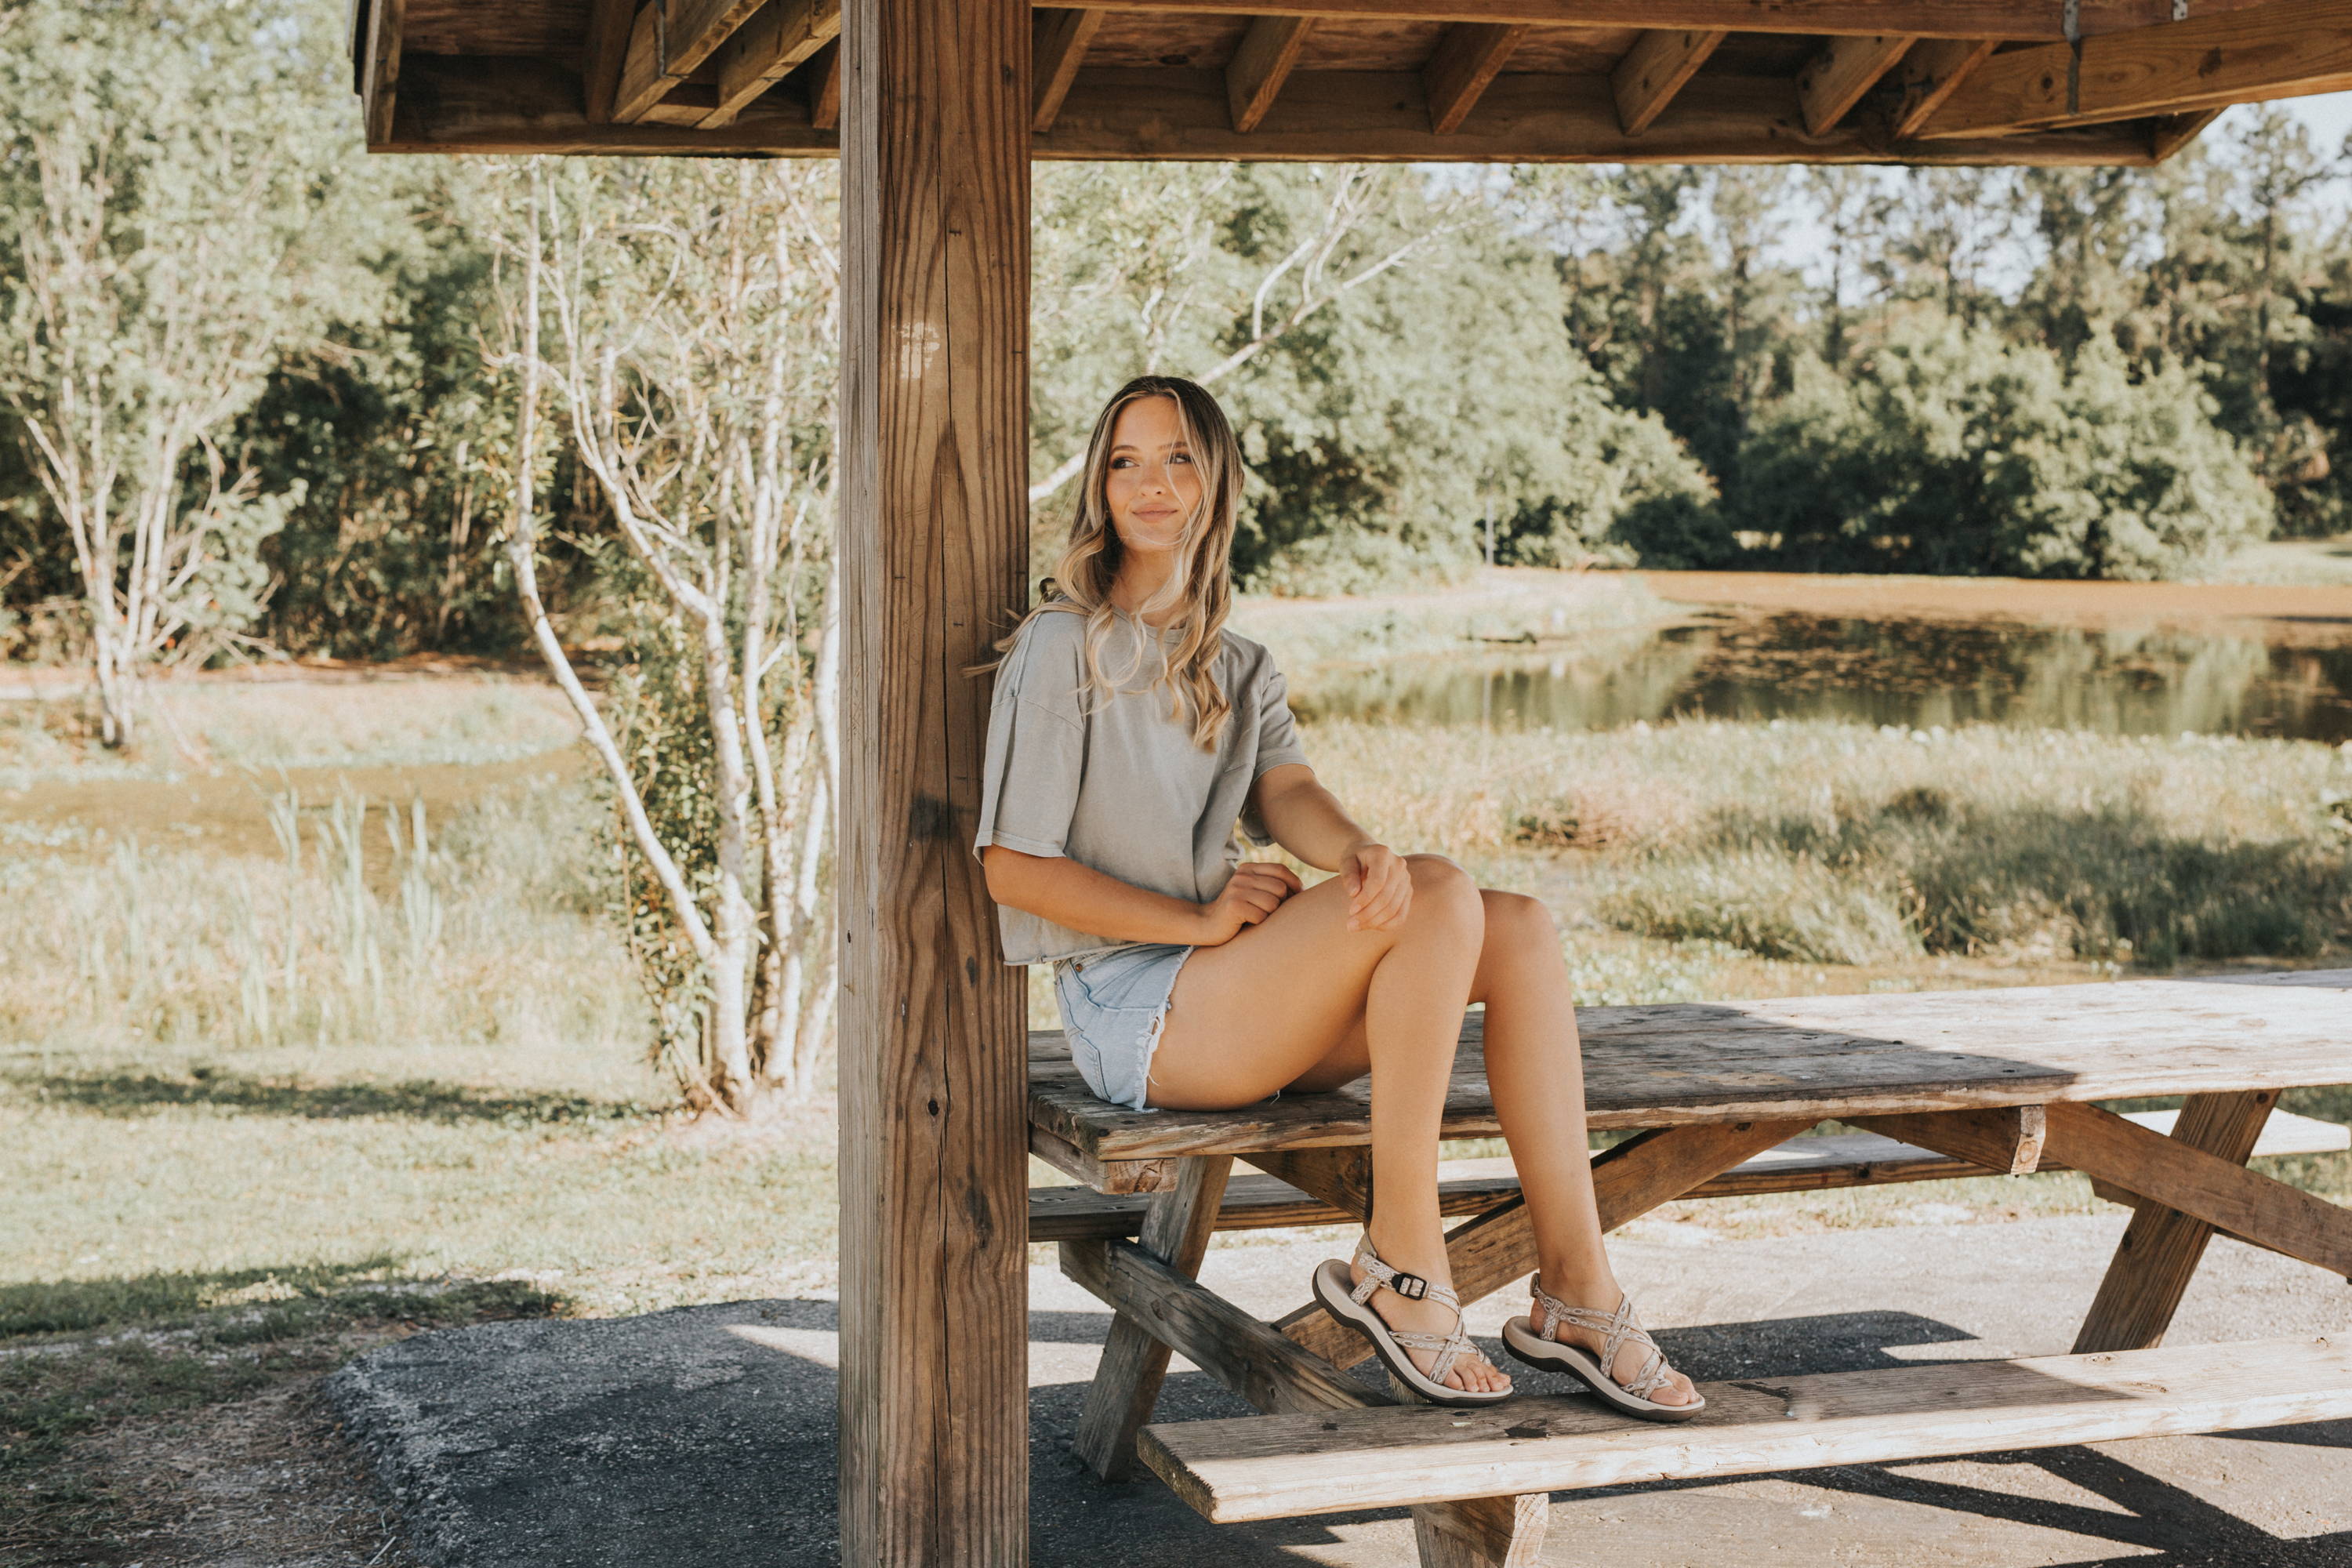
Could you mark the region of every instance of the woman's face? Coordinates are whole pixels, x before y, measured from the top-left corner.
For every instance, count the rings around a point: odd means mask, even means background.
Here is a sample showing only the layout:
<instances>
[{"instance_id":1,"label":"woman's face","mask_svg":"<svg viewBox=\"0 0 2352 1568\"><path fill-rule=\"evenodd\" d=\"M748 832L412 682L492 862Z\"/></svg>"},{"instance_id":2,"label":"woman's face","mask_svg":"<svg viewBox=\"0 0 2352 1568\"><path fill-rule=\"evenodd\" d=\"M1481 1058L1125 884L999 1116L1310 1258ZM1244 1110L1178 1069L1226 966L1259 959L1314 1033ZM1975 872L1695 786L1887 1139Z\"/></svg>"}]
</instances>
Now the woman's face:
<instances>
[{"instance_id":1,"label":"woman's face","mask_svg":"<svg viewBox=\"0 0 2352 1568\"><path fill-rule=\"evenodd\" d=\"M1107 506L1118 535L1126 549L1145 552L1167 552L1177 547L1202 499L1202 482L1193 455L1184 443L1178 406L1171 396L1137 398L1121 408L1114 423L1106 489Z\"/></svg>"}]
</instances>

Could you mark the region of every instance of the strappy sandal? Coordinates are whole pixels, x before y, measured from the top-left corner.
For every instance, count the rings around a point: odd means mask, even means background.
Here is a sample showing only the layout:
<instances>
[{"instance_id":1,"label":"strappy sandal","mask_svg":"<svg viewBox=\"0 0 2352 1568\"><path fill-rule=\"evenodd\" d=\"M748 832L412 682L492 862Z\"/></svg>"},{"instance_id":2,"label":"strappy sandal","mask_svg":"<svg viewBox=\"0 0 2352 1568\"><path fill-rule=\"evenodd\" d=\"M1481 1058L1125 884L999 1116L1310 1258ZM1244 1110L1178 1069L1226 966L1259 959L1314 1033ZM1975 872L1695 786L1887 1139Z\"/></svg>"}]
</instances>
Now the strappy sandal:
<instances>
[{"instance_id":1,"label":"strappy sandal","mask_svg":"<svg viewBox=\"0 0 2352 1568\"><path fill-rule=\"evenodd\" d=\"M1365 1271L1360 1283L1351 1278L1350 1266L1335 1258L1323 1261L1312 1277L1313 1292L1319 1302L1338 1321L1363 1333L1390 1373L1430 1404L1459 1407L1491 1405L1508 1398L1513 1391L1471 1391L1446 1386L1444 1381L1463 1355L1479 1355L1477 1348L1463 1330L1459 1300L1453 1289L1391 1268L1380 1258L1368 1236L1360 1241L1354 1262ZM1368 1303L1371 1295L1383 1286L1410 1300L1430 1300L1454 1310L1454 1324L1446 1335L1391 1328ZM1434 1354L1430 1372L1423 1373L1410 1357L1413 1350Z\"/></svg>"},{"instance_id":2,"label":"strappy sandal","mask_svg":"<svg viewBox=\"0 0 2352 1568\"><path fill-rule=\"evenodd\" d=\"M1616 1410L1644 1420L1679 1423L1697 1415L1706 1405L1703 1396L1686 1405L1664 1405L1649 1398L1673 1376L1664 1356L1650 1334L1637 1324L1631 1297L1623 1296L1613 1313L1567 1304L1544 1290L1538 1277L1533 1293L1544 1314L1539 1331L1533 1327L1533 1314L1506 1321L1503 1341L1515 1359L1538 1370L1566 1372ZM1622 1384L1611 1374L1622 1349L1630 1342L1644 1346L1650 1352L1632 1382ZM1563 1323L1603 1333L1604 1343L1598 1360L1585 1348L1554 1339L1554 1330Z\"/></svg>"}]
</instances>

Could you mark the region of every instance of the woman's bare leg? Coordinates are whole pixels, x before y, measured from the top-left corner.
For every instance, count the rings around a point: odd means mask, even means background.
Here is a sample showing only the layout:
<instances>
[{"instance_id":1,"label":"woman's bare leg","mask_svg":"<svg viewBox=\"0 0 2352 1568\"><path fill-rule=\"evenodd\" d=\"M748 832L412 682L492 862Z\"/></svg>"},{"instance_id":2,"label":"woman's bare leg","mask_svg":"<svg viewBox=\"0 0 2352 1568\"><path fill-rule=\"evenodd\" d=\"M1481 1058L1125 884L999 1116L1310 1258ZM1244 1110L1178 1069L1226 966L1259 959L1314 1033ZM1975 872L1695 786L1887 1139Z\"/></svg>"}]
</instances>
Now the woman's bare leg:
<instances>
[{"instance_id":1,"label":"woman's bare leg","mask_svg":"<svg viewBox=\"0 0 2352 1568\"><path fill-rule=\"evenodd\" d=\"M1398 930L1349 931L1346 894L1336 879L1293 897L1264 922L1220 946L1195 950L1179 977L1151 1071L1150 1103L1177 1109L1224 1109L1245 1105L1287 1086L1325 1088L1372 1072L1371 1148L1376 1202L1369 1233L1382 1259L1396 1268L1450 1286L1436 1188L1438 1136L1462 1019L1484 945L1484 906L1468 875L1442 857L1407 857L1414 885L1412 906ZM1451 1310L1434 1302L1407 1300L1383 1289L1371 1304L1392 1327L1443 1333L1453 1326ZM1482 1361L1454 1368L1447 1382L1465 1390L1507 1389L1508 1378Z\"/></svg>"},{"instance_id":2,"label":"woman's bare leg","mask_svg":"<svg viewBox=\"0 0 2352 1568\"><path fill-rule=\"evenodd\" d=\"M1471 997L1486 1005L1485 1057L1488 1083L1534 1226L1542 1287L1563 1301L1608 1312L1622 1297L1604 1248L1591 1173L1580 1052L1570 986L1551 914L1538 900L1520 895L1484 890L1484 942ZM1695 1397L1687 1379L1677 1373L1650 1397L1664 1405L1687 1404ZM1610 1371L1622 1382L1637 1375L1647 1352L1629 1344ZM1603 1338L1592 1331L1563 1328L1559 1332L1598 1352Z\"/></svg>"}]
</instances>

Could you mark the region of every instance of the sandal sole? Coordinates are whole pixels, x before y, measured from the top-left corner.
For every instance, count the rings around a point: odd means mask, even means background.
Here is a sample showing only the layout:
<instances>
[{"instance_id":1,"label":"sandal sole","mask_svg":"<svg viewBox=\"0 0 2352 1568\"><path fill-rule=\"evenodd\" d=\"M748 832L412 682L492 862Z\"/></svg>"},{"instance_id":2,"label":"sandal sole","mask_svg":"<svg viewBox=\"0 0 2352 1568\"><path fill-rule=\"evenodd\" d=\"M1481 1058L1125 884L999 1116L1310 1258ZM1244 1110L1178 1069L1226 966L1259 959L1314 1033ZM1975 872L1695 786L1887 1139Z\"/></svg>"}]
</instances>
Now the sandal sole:
<instances>
[{"instance_id":1,"label":"sandal sole","mask_svg":"<svg viewBox=\"0 0 2352 1568\"><path fill-rule=\"evenodd\" d=\"M1511 1398L1517 1390L1496 1393L1476 1393L1447 1388L1435 1383L1412 1363L1409 1355L1390 1338L1386 1324L1368 1307L1352 1300L1353 1283L1347 1264L1332 1258L1318 1266L1311 1278L1312 1291L1318 1303L1339 1321L1363 1335L1389 1372L1413 1390L1416 1396L1432 1404L1453 1408L1489 1407Z\"/></svg>"},{"instance_id":2,"label":"sandal sole","mask_svg":"<svg viewBox=\"0 0 2352 1568\"><path fill-rule=\"evenodd\" d=\"M1580 1347L1544 1339L1521 1325L1526 1320L1513 1319L1506 1322L1502 1336L1507 1349L1513 1358L1536 1370L1567 1373L1619 1413L1645 1421L1670 1424L1690 1421L1707 1407L1704 1397L1688 1405L1666 1405L1632 1394L1608 1376L1596 1357Z\"/></svg>"}]
</instances>

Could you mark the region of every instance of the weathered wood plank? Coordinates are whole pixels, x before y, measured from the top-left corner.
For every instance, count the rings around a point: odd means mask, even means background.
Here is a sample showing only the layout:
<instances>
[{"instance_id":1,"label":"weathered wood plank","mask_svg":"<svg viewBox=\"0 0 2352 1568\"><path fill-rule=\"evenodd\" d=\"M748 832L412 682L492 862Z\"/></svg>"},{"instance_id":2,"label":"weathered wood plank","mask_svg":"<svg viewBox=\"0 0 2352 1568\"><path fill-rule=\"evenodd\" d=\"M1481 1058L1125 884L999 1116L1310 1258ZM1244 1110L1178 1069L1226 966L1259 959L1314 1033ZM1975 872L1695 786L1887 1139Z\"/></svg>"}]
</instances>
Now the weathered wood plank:
<instances>
[{"instance_id":1,"label":"weathered wood plank","mask_svg":"<svg viewBox=\"0 0 2352 1568\"><path fill-rule=\"evenodd\" d=\"M1059 1256L1062 1273L1119 1311L1148 1326L1151 1333L1257 1409L1271 1412L1316 1412L1391 1403L1390 1396L1351 1379L1251 1315L1130 1243L1076 1241L1060 1244Z\"/></svg>"},{"instance_id":2,"label":"weathered wood plank","mask_svg":"<svg viewBox=\"0 0 2352 1568\"><path fill-rule=\"evenodd\" d=\"M1539 1559L1549 1524L1549 1497L1546 1492L1509 1497L1488 1497L1443 1504L1420 1505L1412 1510L1421 1568L1533 1568Z\"/></svg>"},{"instance_id":3,"label":"weathered wood plank","mask_svg":"<svg viewBox=\"0 0 2352 1568\"><path fill-rule=\"evenodd\" d=\"M1660 29L1644 33L1612 73L1612 85L1622 129L1627 136L1638 136L1649 128L1727 35L1727 31Z\"/></svg>"},{"instance_id":4,"label":"weathered wood plank","mask_svg":"<svg viewBox=\"0 0 2352 1568\"><path fill-rule=\"evenodd\" d=\"M1170 1349L1134 1320L1123 1314L1114 1318L1074 1436L1073 1450L1101 1479L1120 1480L1132 1472L1136 1433L1150 1418L1167 1369ZM1184 1162L1174 1188L1154 1198L1143 1226L1139 1246L1174 1272L1189 1279L1196 1275L1212 1235L1233 1163L1232 1156L1203 1156Z\"/></svg>"},{"instance_id":5,"label":"weathered wood plank","mask_svg":"<svg viewBox=\"0 0 2352 1568\"><path fill-rule=\"evenodd\" d=\"M1593 1184L1602 1230L1612 1230L1807 1128L1809 1122L1783 1121L1680 1128L1646 1133L1601 1152L1593 1161ZM1532 1272L1537 1263L1533 1226L1523 1200L1511 1200L1447 1233L1447 1258L1455 1290L1464 1303L1475 1302ZM1352 1366L1370 1354L1360 1335L1339 1323L1317 1303L1289 1313L1276 1324L1284 1334L1339 1366Z\"/></svg>"},{"instance_id":6,"label":"weathered wood plank","mask_svg":"<svg viewBox=\"0 0 2352 1568\"><path fill-rule=\"evenodd\" d=\"M1290 16L1263 16L1253 21L1224 73L1231 126L1236 133L1253 132L1267 114L1298 61L1313 23L1309 19Z\"/></svg>"},{"instance_id":7,"label":"weathered wood plank","mask_svg":"<svg viewBox=\"0 0 2352 1568\"><path fill-rule=\"evenodd\" d=\"M1399 1406L1155 1426L1142 1433L1141 1457L1187 1503L1219 1523L1289 1517L1514 1491L1549 1491L2269 1426L2352 1415L2352 1342L2338 1337L1950 1364L1701 1384L1710 1408L1687 1425L1632 1424L1583 1398L1521 1397L1491 1411Z\"/></svg>"},{"instance_id":8,"label":"weathered wood plank","mask_svg":"<svg viewBox=\"0 0 2352 1568\"><path fill-rule=\"evenodd\" d=\"M1029 1149L1033 1154L1096 1191L1103 1194L1128 1194L1163 1193L1174 1188L1182 1157L1169 1156L1133 1161L1101 1161L1081 1151L1051 1131L1033 1123L1029 1129Z\"/></svg>"},{"instance_id":9,"label":"weathered wood plank","mask_svg":"<svg viewBox=\"0 0 2352 1568\"><path fill-rule=\"evenodd\" d=\"M840 0L770 0L716 51L718 106L701 123L715 128L731 124L740 113L771 88L837 37L841 23Z\"/></svg>"},{"instance_id":10,"label":"weathered wood plank","mask_svg":"<svg viewBox=\"0 0 2352 1568\"><path fill-rule=\"evenodd\" d=\"M1799 78L1798 88L1807 130L1817 136L1835 127L1908 51L1916 40L1908 34L1840 37L1809 63Z\"/></svg>"},{"instance_id":11,"label":"weathered wood plank","mask_svg":"<svg viewBox=\"0 0 2352 1568\"><path fill-rule=\"evenodd\" d=\"M1099 0L1098 8L1118 13L1182 13L1228 16L1279 14L1349 20L1517 23L1593 28L1720 28L1737 31L1818 35L1885 33L1897 29L1927 37L1987 37L2021 41L2061 41L2068 37L2065 9L2049 0L1775 0L1764 5L1756 0ZM2087 37L2168 22L2177 0L2081 0L2073 9L2080 35ZM2195 0L2199 15L2227 13L2260 0Z\"/></svg>"},{"instance_id":12,"label":"weathered wood plank","mask_svg":"<svg viewBox=\"0 0 2352 1568\"><path fill-rule=\"evenodd\" d=\"M1342 1215L1361 1221L1369 1218L1372 1196L1371 1164L1369 1145L1279 1152L1249 1156L1250 1162L1275 1178L1310 1195Z\"/></svg>"},{"instance_id":13,"label":"weathered wood plank","mask_svg":"<svg viewBox=\"0 0 2352 1568\"><path fill-rule=\"evenodd\" d=\"M2230 1122L2229 1154L2207 1152L2187 1138L2166 1138L2096 1106L2053 1106L2049 1133L2053 1153L2074 1167L2213 1227L2224 1229L2344 1278L2352 1279L2352 1212L2244 1167L2237 1144L2252 1145L2254 1134ZM2242 1119L2252 1121L2257 1102L2275 1098L2263 1094L2242 1098Z\"/></svg>"},{"instance_id":14,"label":"weathered wood plank","mask_svg":"<svg viewBox=\"0 0 2352 1568\"><path fill-rule=\"evenodd\" d=\"M1422 73L1432 132L1442 135L1456 131L1529 31L1526 26L1503 24L1457 24L1447 30Z\"/></svg>"},{"instance_id":15,"label":"weathered wood plank","mask_svg":"<svg viewBox=\"0 0 2352 1568\"><path fill-rule=\"evenodd\" d=\"M835 44L827 47L807 67L813 77L810 109L810 126L813 131L827 132L837 131L840 118L841 90L841 52L837 39Z\"/></svg>"},{"instance_id":16,"label":"weathered wood plank","mask_svg":"<svg viewBox=\"0 0 2352 1568\"><path fill-rule=\"evenodd\" d=\"M1906 54L1896 76L1899 99L1890 123L1894 136L1903 139L1913 138L1972 71L1991 56L2000 40L1989 38L1921 39Z\"/></svg>"},{"instance_id":17,"label":"weathered wood plank","mask_svg":"<svg viewBox=\"0 0 2352 1568\"><path fill-rule=\"evenodd\" d=\"M2342 1039L2352 972L2334 971L2273 985L2201 980L2133 981L2076 986L1580 1010L1590 1120L1602 1131L1801 1116L1812 1120L2153 1095L2298 1087L2342 1081L2352 1069ZM1094 1099L1056 1055L1057 1037L1033 1037L1032 1120L1097 1158L1126 1159L1361 1143L1369 1140L1368 1101L1362 1086L1225 1112L1126 1112ZM1500 1131L1484 1077L1480 1015L1467 1018L1443 1125L1445 1137L1489 1137Z\"/></svg>"},{"instance_id":18,"label":"weathered wood plank","mask_svg":"<svg viewBox=\"0 0 2352 1568\"><path fill-rule=\"evenodd\" d=\"M2340 90L2352 86L2352 0L2276 0L2231 15L2194 16L2186 20L2084 41L2078 48L2062 43L1998 55L1979 68L1916 132L1921 137L1997 134L2010 130L2085 124Z\"/></svg>"},{"instance_id":19,"label":"weathered wood plank","mask_svg":"<svg viewBox=\"0 0 2352 1568\"><path fill-rule=\"evenodd\" d=\"M839 435L839 542L845 610L840 882L841 1558L891 1568L950 1562L1016 1568L1027 1556L1027 1363L1023 1087L1024 973L1001 963L993 910L968 845L978 805L989 690L966 674L1025 591L1030 18L1025 0L850 0L843 11L845 104L842 181L844 374Z\"/></svg>"},{"instance_id":20,"label":"weathered wood plank","mask_svg":"<svg viewBox=\"0 0 2352 1568\"><path fill-rule=\"evenodd\" d=\"M2000 1174L2026 1173L2036 1170L2046 1139L2046 1117L2042 1107L2031 1105L1969 1111L1951 1111L1853 1119L1856 1126L1897 1141L1923 1147Z\"/></svg>"},{"instance_id":21,"label":"weathered wood plank","mask_svg":"<svg viewBox=\"0 0 2352 1568\"><path fill-rule=\"evenodd\" d=\"M1103 1194L1085 1186L1037 1187L1030 1190L1030 1239L1034 1242L1139 1237L1150 1199L1138 1194ZM1282 1181L1265 1175L1244 1175L1230 1181L1215 1223L1219 1233L1289 1226L1337 1225L1350 1222L1354 1216ZM1458 1218L1482 1214L1517 1195L1517 1177L1507 1171L1499 1174L1440 1184L1440 1211L1443 1217Z\"/></svg>"},{"instance_id":22,"label":"weathered wood plank","mask_svg":"<svg viewBox=\"0 0 2352 1568\"><path fill-rule=\"evenodd\" d=\"M1033 132L1041 132L1050 131L1095 34L1098 31L1106 14L1093 9L1040 7L1035 11L1033 33Z\"/></svg>"},{"instance_id":23,"label":"weathered wood plank","mask_svg":"<svg viewBox=\"0 0 2352 1568\"><path fill-rule=\"evenodd\" d=\"M2078 1333L2074 1348L2078 1352L2152 1348L2160 1343L2211 1238L2211 1226L2155 1202L2141 1205L2129 1222ZM2275 1095L2263 1090L2190 1097L2170 1134L2182 1146L2235 1166L2251 1157L2275 1103ZM2095 1173L2095 1184L2105 1184L2104 1173Z\"/></svg>"}]
</instances>

